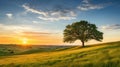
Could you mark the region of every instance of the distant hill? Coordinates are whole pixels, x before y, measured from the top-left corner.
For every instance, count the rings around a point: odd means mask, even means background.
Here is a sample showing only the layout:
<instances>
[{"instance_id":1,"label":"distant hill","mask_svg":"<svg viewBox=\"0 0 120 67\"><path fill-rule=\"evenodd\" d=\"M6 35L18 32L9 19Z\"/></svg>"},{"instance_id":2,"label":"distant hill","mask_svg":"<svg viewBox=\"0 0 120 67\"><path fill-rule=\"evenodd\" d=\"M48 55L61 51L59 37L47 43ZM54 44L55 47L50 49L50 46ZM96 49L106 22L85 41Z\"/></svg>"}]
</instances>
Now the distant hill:
<instances>
[{"instance_id":1,"label":"distant hill","mask_svg":"<svg viewBox=\"0 0 120 67\"><path fill-rule=\"evenodd\" d=\"M0 67L120 67L120 41L116 42L114 42L99 44L88 46L87 46L83 48L79 46L47 46L46 47L42 46L41 47L36 46L32 46L24 48L20 46L6 46L0 45Z\"/></svg>"},{"instance_id":2,"label":"distant hill","mask_svg":"<svg viewBox=\"0 0 120 67\"><path fill-rule=\"evenodd\" d=\"M43 52L49 52L58 51L72 47L73 46L61 46L53 45L55 46L51 45L32 45L26 46L11 44L0 44L0 56L3 56L14 55L27 54L36 53L40 52L38 53Z\"/></svg>"}]
</instances>

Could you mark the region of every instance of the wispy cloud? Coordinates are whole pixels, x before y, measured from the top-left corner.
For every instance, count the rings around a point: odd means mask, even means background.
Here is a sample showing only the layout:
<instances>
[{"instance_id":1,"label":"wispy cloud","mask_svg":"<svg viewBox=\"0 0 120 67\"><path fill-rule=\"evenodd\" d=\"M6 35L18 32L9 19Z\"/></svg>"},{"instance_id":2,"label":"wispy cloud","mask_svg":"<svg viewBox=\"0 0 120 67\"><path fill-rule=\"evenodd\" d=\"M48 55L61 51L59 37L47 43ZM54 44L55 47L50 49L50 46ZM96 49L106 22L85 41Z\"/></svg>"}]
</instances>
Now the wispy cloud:
<instances>
[{"instance_id":1,"label":"wispy cloud","mask_svg":"<svg viewBox=\"0 0 120 67\"><path fill-rule=\"evenodd\" d=\"M31 21L36 24L37 23L39 22L37 21Z\"/></svg>"},{"instance_id":2,"label":"wispy cloud","mask_svg":"<svg viewBox=\"0 0 120 67\"><path fill-rule=\"evenodd\" d=\"M57 17L59 18L53 17L40 17L42 16L38 17L39 19L47 21L57 21L62 20L66 20L77 19L74 17Z\"/></svg>"},{"instance_id":3,"label":"wispy cloud","mask_svg":"<svg viewBox=\"0 0 120 67\"><path fill-rule=\"evenodd\" d=\"M97 9L101 9L107 6L104 5L106 4L94 4L89 1L91 0L82 0L80 5L77 6L73 8L70 8L64 7L60 5L59 6L55 6L52 10L47 10L45 11L44 9L44 11L40 9L39 10L31 7L30 5L24 4L22 6L27 12L31 12L39 15L37 18L41 19L39 20L50 21L48 22L53 21L67 20L71 20L76 19L77 15L77 11L80 10L81 11L85 11Z\"/></svg>"},{"instance_id":4,"label":"wispy cloud","mask_svg":"<svg viewBox=\"0 0 120 67\"><path fill-rule=\"evenodd\" d=\"M82 11L84 11L96 9L101 9L105 7L103 4L93 4L89 1L91 0L83 0L81 6L80 4L77 8Z\"/></svg>"},{"instance_id":5,"label":"wispy cloud","mask_svg":"<svg viewBox=\"0 0 120 67\"><path fill-rule=\"evenodd\" d=\"M69 20L76 19L75 16L76 18L76 13L74 11L65 9L63 10L55 10L47 11L37 10L30 7L26 5L22 5L23 8L27 10L25 11L27 11L41 15L38 17L38 18L45 21L54 21L65 20Z\"/></svg>"},{"instance_id":6,"label":"wispy cloud","mask_svg":"<svg viewBox=\"0 0 120 67\"><path fill-rule=\"evenodd\" d=\"M114 25L109 25L101 26L101 29L104 30L113 30L120 29L120 24L112 24Z\"/></svg>"},{"instance_id":7,"label":"wispy cloud","mask_svg":"<svg viewBox=\"0 0 120 67\"><path fill-rule=\"evenodd\" d=\"M12 19L13 15L12 13L7 13L6 16L10 19Z\"/></svg>"},{"instance_id":8,"label":"wispy cloud","mask_svg":"<svg viewBox=\"0 0 120 67\"><path fill-rule=\"evenodd\" d=\"M35 35L39 35L44 34L44 35L48 34L46 35L52 34L56 34L58 33L54 33L44 32L39 32L30 31L26 32L23 32L23 34L26 34L30 35L28 34Z\"/></svg>"},{"instance_id":9,"label":"wispy cloud","mask_svg":"<svg viewBox=\"0 0 120 67\"><path fill-rule=\"evenodd\" d=\"M24 31L33 30L31 27L24 25L18 25L20 26L14 25L8 25L0 24L0 30L1 28L0 32L6 34L10 33L11 34L18 34Z\"/></svg>"},{"instance_id":10,"label":"wispy cloud","mask_svg":"<svg viewBox=\"0 0 120 67\"><path fill-rule=\"evenodd\" d=\"M26 11L32 12L38 14L45 16L47 16L48 13L46 12L44 12L40 10L36 10L32 8L30 8L30 7L26 5L22 5L23 8L27 10Z\"/></svg>"}]
</instances>

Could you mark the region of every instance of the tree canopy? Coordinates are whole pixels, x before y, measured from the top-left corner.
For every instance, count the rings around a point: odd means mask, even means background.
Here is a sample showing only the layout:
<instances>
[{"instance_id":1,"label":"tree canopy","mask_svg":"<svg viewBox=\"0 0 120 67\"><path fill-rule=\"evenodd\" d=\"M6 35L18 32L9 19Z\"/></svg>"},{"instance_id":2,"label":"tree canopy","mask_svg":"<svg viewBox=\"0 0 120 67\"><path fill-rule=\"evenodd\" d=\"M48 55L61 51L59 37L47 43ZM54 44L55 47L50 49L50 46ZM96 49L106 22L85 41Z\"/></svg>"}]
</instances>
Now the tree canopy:
<instances>
[{"instance_id":1,"label":"tree canopy","mask_svg":"<svg viewBox=\"0 0 120 67\"><path fill-rule=\"evenodd\" d=\"M84 46L84 42L86 42L92 39L99 41L102 41L103 37L103 33L97 30L97 28L95 24L92 24L87 21L83 20L81 21L72 23L71 25L67 25L65 29L63 34L64 36L64 42L67 42L72 43L76 41L76 40L80 40L82 42L82 46Z\"/></svg>"}]
</instances>

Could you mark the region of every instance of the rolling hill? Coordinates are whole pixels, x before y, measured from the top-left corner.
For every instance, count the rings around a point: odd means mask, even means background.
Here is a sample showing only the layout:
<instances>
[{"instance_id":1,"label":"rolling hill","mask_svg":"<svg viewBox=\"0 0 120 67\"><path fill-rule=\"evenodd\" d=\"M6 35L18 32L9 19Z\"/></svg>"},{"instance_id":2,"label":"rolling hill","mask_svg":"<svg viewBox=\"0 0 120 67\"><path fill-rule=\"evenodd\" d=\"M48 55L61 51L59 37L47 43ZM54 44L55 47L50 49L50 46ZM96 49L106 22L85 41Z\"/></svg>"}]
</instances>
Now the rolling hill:
<instances>
[{"instance_id":1,"label":"rolling hill","mask_svg":"<svg viewBox=\"0 0 120 67\"><path fill-rule=\"evenodd\" d=\"M87 46L83 48L79 46L60 46L38 47L39 46L35 47L24 48L16 46L17 47L11 46L8 47L2 45L0 49L0 67L120 67L120 42L118 41L119 42L114 42L99 44L88 46ZM9 53L12 49L13 53ZM10 47L12 48L10 49L9 47Z\"/></svg>"}]
</instances>

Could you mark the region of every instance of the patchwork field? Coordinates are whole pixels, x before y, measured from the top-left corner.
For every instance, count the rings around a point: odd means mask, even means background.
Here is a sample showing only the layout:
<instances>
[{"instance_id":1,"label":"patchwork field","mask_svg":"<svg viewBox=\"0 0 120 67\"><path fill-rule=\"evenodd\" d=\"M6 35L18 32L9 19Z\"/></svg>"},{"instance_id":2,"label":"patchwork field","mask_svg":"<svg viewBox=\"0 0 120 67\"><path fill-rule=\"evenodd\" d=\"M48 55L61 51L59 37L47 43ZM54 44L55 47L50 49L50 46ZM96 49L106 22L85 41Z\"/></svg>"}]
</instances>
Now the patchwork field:
<instances>
[{"instance_id":1,"label":"patchwork field","mask_svg":"<svg viewBox=\"0 0 120 67\"><path fill-rule=\"evenodd\" d=\"M110 43L97 44L95 45L87 46L83 48L79 46L25 46L27 47L12 45L0 45L0 67L120 67L120 42L112 42Z\"/></svg>"}]
</instances>

